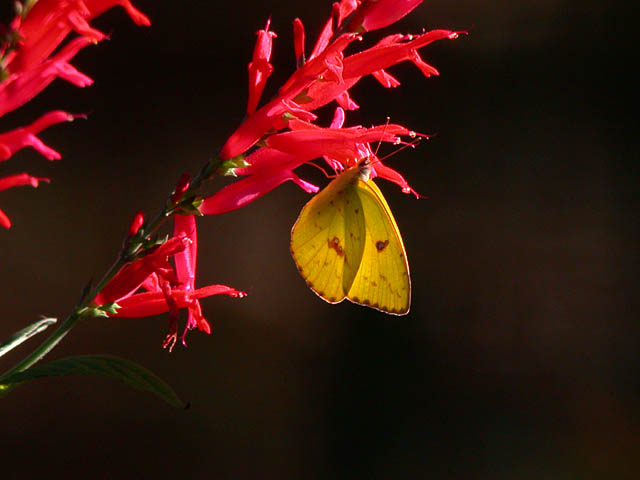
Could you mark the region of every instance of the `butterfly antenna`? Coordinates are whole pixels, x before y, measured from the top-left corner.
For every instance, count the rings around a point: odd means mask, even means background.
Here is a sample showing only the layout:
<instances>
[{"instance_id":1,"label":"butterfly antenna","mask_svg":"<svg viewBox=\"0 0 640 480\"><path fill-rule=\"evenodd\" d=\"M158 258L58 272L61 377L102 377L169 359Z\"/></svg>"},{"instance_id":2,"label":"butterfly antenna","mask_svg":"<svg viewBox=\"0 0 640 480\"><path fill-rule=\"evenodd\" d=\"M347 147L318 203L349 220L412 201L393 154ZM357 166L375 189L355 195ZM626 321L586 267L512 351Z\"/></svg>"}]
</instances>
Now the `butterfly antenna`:
<instances>
[{"instance_id":1,"label":"butterfly antenna","mask_svg":"<svg viewBox=\"0 0 640 480\"><path fill-rule=\"evenodd\" d=\"M383 131L380 139L379 140L374 153L373 154L374 158L377 158L377 155L380 148L381 147L382 139L386 133L386 130L390 122L390 118L391 117L387 116Z\"/></svg>"},{"instance_id":2,"label":"butterfly antenna","mask_svg":"<svg viewBox=\"0 0 640 480\"><path fill-rule=\"evenodd\" d=\"M336 175L331 175L326 172L323 168L315 163L311 162L306 163L316 168L321 171L326 178L335 178Z\"/></svg>"},{"instance_id":3,"label":"butterfly antenna","mask_svg":"<svg viewBox=\"0 0 640 480\"><path fill-rule=\"evenodd\" d=\"M375 158L377 159L370 163L370 165L375 165L375 163L378 163L400 152L409 147L414 147L420 143L422 139L420 136L408 143L404 144L388 154L381 158L378 158L376 154Z\"/></svg>"}]
</instances>

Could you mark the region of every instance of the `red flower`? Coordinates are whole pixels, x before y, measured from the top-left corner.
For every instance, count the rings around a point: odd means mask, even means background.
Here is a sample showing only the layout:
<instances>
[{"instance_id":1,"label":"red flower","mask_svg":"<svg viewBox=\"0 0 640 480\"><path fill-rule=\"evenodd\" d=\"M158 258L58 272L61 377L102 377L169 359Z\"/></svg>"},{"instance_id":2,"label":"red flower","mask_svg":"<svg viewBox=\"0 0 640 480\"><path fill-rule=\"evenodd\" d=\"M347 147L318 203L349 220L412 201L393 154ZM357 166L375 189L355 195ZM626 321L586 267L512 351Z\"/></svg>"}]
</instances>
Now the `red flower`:
<instances>
[{"instance_id":1,"label":"red flower","mask_svg":"<svg viewBox=\"0 0 640 480\"><path fill-rule=\"evenodd\" d=\"M294 52L297 64L297 68L300 68L305 61L305 35L304 26L302 22L299 18L295 18L293 22L294 48Z\"/></svg>"},{"instance_id":2,"label":"red flower","mask_svg":"<svg viewBox=\"0 0 640 480\"><path fill-rule=\"evenodd\" d=\"M63 111L53 111L44 115L30 125L13 130L0 135L0 161L7 160L17 151L25 147L30 146L36 150L49 160L59 160L61 157L59 153L47 146L38 139L36 135L43 130L57 123L72 121L78 117Z\"/></svg>"},{"instance_id":3,"label":"red flower","mask_svg":"<svg viewBox=\"0 0 640 480\"><path fill-rule=\"evenodd\" d=\"M447 30L434 30L418 36L402 35L392 35L385 38L373 47L342 59L338 57L333 70L334 75L322 77L322 81L309 81L306 93L307 101L304 105L304 109L313 110L325 105L335 99L344 109L353 109L358 107L350 104L348 97L340 98L363 77L370 74L380 82L386 88L398 86L400 82L383 70L403 61L411 61L422 71L425 76L438 75L438 71L423 61L418 53L418 49L440 39L457 39L458 33Z\"/></svg>"},{"instance_id":4,"label":"red flower","mask_svg":"<svg viewBox=\"0 0 640 480\"><path fill-rule=\"evenodd\" d=\"M308 62L298 68L281 88L277 97L250 115L230 137L220 151L219 157L225 160L242 154L271 130L277 131L286 127L289 119L295 117L309 121L315 120L315 116L312 111L335 100L345 109L355 109L359 107L350 97L347 91L364 76L371 74L385 87L395 87L400 83L383 69L407 60L412 61L427 76L438 74L437 70L423 61L418 53L419 49L439 39L456 38L458 33L447 30L435 30L418 36L402 35L391 35L365 51L344 57L343 51L354 41L362 38L357 34L345 33L331 41L334 35L334 23L340 26L344 18L355 9L356 2L341 1L334 9L334 14L321 33ZM366 3L368 10L363 10L363 21L370 19L371 26L381 25L380 20L382 14L392 12L396 20L415 8L415 2L407 1L395 3L384 0L375 5ZM304 27L298 19L294 23L294 42L296 58L300 60L303 56Z\"/></svg>"},{"instance_id":5,"label":"red flower","mask_svg":"<svg viewBox=\"0 0 640 480\"><path fill-rule=\"evenodd\" d=\"M123 267L111 280L93 300L95 304L102 305L120 301L134 294L151 275L155 275L156 280L163 280L175 284L179 282L169 261L170 257L185 249L190 240L185 237L173 237L141 258Z\"/></svg>"},{"instance_id":6,"label":"red flower","mask_svg":"<svg viewBox=\"0 0 640 480\"><path fill-rule=\"evenodd\" d=\"M10 60L8 64L11 71L23 71L34 67L49 56L72 30L84 37L91 43L96 43L106 38L105 34L92 28L88 22L114 6L120 5L124 8L135 23L139 25L150 26L150 21L146 16L134 8L132 4L127 0L39 0L29 11L26 17L22 22L18 16L12 25L23 40L20 48Z\"/></svg>"},{"instance_id":7,"label":"red flower","mask_svg":"<svg viewBox=\"0 0 640 480\"><path fill-rule=\"evenodd\" d=\"M235 174L247 176L204 200L199 211L204 214L222 213L244 206L286 181L291 180L309 192L317 192L317 187L302 180L293 172L297 167L322 156L336 172L354 165L367 157L372 165L372 176L379 176L398 184L404 192L419 196L399 173L383 164L375 155L370 146L371 142L383 142L403 143L398 136L405 135L415 137L415 133L399 125L383 125L369 129L361 127L342 128L344 117L343 109L358 109L348 90L366 75L371 75L386 88L397 87L401 83L385 70L402 61L411 61L427 76L438 75L438 71L421 59L418 50L437 40L457 38L458 33L448 30L434 30L417 36L397 34L387 36L371 48L345 57L344 52L349 45L362 37L353 31L363 32L384 27L402 18L420 4L421 0L344 0L333 4L332 16L323 28L307 61L304 52L305 33L303 23L298 18L293 21L295 55L298 68L284 84L275 98L254 112L256 93L250 94L249 116L227 140L219 153L220 159L225 160L241 155L261 140L261 147L245 157L249 167L235 169ZM313 111L334 100L340 105L331 128L321 128L311 123L317 118ZM269 37L268 50L270 54L271 41Z\"/></svg>"},{"instance_id":8,"label":"red flower","mask_svg":"<svg viewBox=\"0 0 640 480\"><path fill-rule=\"evenodd\" d=\"M336 56L341 56L344 49L358 37L350 34L342 36L334 42L319 56L307 62L304 66L297 70L285 85L281 88L278 96L248 117L227 141L221 150L219 156L225 160L241 154L253 145L269 130L280 130L287 125L285 114L305 120L315 120L316 116L303 104L307 99L303 92L312 82L318 80L322 75L328 78L332 75L327 66L334 64Z\"/></svg>"},{"instance_id":9,"label":"red flower","mask_svg":"<svg viewBox=\"0 0 640 480\"><path fill-rule=\"evenodd\" d=\"M272 51L272 38L277 37L274 32L269 31L270 19L266 23L265 29L257 32L258 37L253 54L253 60L249 64L248 68L249 72L249 96L247 108L247 114L251 115L254 113L263 91L268 78L273 71L273 66L269 63Z\"/></svg>"},{"instance_id":10,"label":"red flower","mask_svg":"<svg viewBox=\"0 0 640 480\"><path fill-rule=\"evenodd\" d=\"M80 73L67 63L81 48L106 38L104 34L92 28L87 22L116 5L122 5L138 25L150 25L148 18L134 8L128 0L39 0L29 11L24 20L18 15L10 26L21 39L16 50L9 53L4 60L4 67L9 77L0 85L0 115L17 108L31 99L47 86L52 80L59 76L79 86L86 86L92 83L91 79ZM48 60L49 56L72 30L82 35L71 41L57 54Z\"/></svg>"},{"instance_id":11,"label":"red flower","mask_svg":"<svg viewBox=\"0 0 640 480\"><path fill-rule=\"evenodd\" d=\"M383 28L394 23L405 16L422 3L423 0L364 0L352 18L349 23L349 30L356 32L364 32L373 30Z\"/></svg>"},{"instance_id":12,"label":"red flower","mask_svg":"<svg viewBox=\"0 0 640 480\"><path fill-rule=\"evenodd\" d=\"M187 331L196 328L210 335L211 327L203 315L199 299L214 295L223 294L235 297L245 297L245 293L223 285L211 285L199 289L195 288L197 241L195 217L175 215L173 237L142 258L124 267L116 275L94 299L95 304L102 305L115 302L122 308L110 316L128 318L144 317L166 312L170 313L169 332L163 343L163 347L172 349L177 339L178 319L179 309L186 308L188 312L187 322L182 335L182 343L186 345L185 339ZM138 214L133 223L139 228ZM170 257L174 259L175 269L170 262Z\"/></svg>"},{"instance_id":13,"label":"red flower","mask_svg":"<svg viewBox=\"0 0 640 480\"><path fill-rule=\"evenodd\" d=\"M205 214L220 214L243 207L267 193L286 181L291 180L309 193L314 193L318 191L317 187L301 179L292 171L302 163L295 155L282 152L269 148L261 148L244 159L252 166L234 170L239 175L247 175L247 177L239 180L225 187L213 195L205 199L200 206L200 213Z\"/></svg>"},{"instance_id":14,"label":"red flower","mask_svg":"<svg viewBox=\"0 0 640 480\"><path fill-rule=\"evenodd\" d=\"M372 165L372 177L379 176L398 184L405 193L417 194L399 173L383 164L375 155L370 146L371 142L407 143L402 141L401 136L415 137L417 134L400 125L388 124L370 128L359 127L341 128L344 120L344 111L338 107L331 128L323 128L308 122L293 119L289 123L290 131L271 135L265 139L266 146L245 157L248 167L235 169L235 174L248 176L233 183L203 201L199 209L202 214L215 214L224 213L245 206L288 180L292 181L309 193L318 192L318 187L299 178L293 171L301 165L315 159L323 157L331 168L337 172L355 165L363 158L369 158Z\"/></svg>"},{"instance_id":15,"label":"red flower","mask_svg":"<svg viewBox=\"0 0 640 480\"><path fill-rule=\"evenodd\" d=\"M49 178L35 177L25 173L21 173L0 178L0 191L17 186L30 185L33 187L38 187L39 182L43 181L49 183ZM0 226L8 229L11 225L11 221L4 212L0 209Z\"/></svg>"},{"instance_id":16,"label":"red flower","mask_svg":"<svg viewBox=\"0 0 640 480\"><path fill-rule=\"evenodd\" d=\"M80 87L91 85L93 80L75 69L69 62L83 47L106 38L104 34L92 28L88 22L106 10L117 5L124 7L134 21L140 25L150 25L148 18L134 8L128 0L40 0L36 2L28 2L31 6L24 19L20 13L12 22L5 42L0 47L0 117L21 106L36 96L54 80L60 77ZM0 134L0 161L7 160L17 151L27 146L33 147L50 161L60 159L60 154L42 143L36 136L42 130L56 123L72 120L78 117L62 111L55 111L44 115L31 125ZM38 178L23 174L2 179L4 188L20 184L17 179L37 187ZM81 35L60 48L56 54L49 58L72 29ZM6 228L10 227L10 220L0 211L0 224ZM18 183L8 184L8 179Z\"/></svg>"},{"instance_id":17,"label":"red flower","mask_svg":"<svg viewBox=\"0 0 640 480\"><path fill-rule=\"evenodd\" d=\"M92 84L93 80L75 69L68 62L78 51L91 43L84 37L78 37L68 44L57 54L31 69L11 74L5 81L0 84L0 116L21 106L37 95L55 79L60 77L80 87L84 87Z\"/></svg>"}]
</instances>

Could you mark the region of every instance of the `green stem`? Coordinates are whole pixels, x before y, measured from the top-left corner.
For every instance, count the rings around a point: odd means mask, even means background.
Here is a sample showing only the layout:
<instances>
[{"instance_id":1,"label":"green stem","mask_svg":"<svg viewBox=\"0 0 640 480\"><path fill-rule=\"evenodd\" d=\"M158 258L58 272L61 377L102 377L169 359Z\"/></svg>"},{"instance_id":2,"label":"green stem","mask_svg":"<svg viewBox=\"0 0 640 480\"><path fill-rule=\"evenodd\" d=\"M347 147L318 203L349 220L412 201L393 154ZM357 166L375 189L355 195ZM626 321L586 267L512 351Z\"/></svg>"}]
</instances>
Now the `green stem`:
<instances>
[{"instance_id":1,"label":"green stem","mask_svg":"<svg viewBox=\"0 0 640 480\"><path fill-rule=\"evenodd\" d=\"M118 272L122 267L130 261L126 254L126 246L120 253L116 261L105 274L98 284L87 292L73 311L45 341L29 355L9 370L0 376L0 383L13 374L26 370L39 361L56 346L69 331L83 316L79 313L87 307L96 296ZM192 181L185 195L195 192L203 182L213 176L220 160L216 158L205 165ZM151 236L172 213L172 208L165 206L145 227L144 236Z\"/></svg>"},{"instance_id":2,"label":"green stem","mask_svg":"<svg viewBox=\"0 0 640 480\"><path fill-rule=\"evenodd\" d=\"M81 310L85 308L114 276L126 262L120 258L111 267L100 282L84 296L80 303L76 306L74 310L45 341L29 355L9 370L0 376L0 383L4 379L15 373L26 370L39 361L56 346L82 316L77 313Z\"/></svg>"}]
</instances>

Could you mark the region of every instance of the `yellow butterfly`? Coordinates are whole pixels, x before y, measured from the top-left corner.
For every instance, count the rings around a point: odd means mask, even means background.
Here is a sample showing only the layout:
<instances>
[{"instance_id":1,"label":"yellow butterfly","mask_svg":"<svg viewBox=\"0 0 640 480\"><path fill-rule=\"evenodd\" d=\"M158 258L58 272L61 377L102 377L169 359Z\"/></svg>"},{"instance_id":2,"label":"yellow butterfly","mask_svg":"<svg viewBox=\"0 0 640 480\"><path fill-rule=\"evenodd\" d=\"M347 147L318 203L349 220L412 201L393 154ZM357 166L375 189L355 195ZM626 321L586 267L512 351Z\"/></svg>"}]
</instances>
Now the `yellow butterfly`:
<instances>
[{"instance_id":1,"label":"yellow butterfly","mask_svg":"<svg viewBox=\"0 0 640 480\"><path fill-rule=\"evenodd\" d=\"M346 298L354 303L371 307L390 314L403 315L409 312L411 290L408 264L405 250L399 230L387 203L378 187L369 177L370 167L366 160L361 165L345 170L306 204L292 229L290 246L292 255L300 273L314 292L329 303L339 303Z\"/></svg>"}]
</instances>

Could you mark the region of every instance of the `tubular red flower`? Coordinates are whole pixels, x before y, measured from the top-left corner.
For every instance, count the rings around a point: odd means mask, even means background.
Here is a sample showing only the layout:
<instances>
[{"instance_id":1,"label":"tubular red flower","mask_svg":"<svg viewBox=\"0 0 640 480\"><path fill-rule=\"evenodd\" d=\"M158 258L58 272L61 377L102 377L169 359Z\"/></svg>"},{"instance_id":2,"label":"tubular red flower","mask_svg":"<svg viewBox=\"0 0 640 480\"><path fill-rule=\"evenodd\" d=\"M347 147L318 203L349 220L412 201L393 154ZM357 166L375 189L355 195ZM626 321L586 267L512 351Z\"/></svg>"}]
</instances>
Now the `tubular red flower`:
<instances>
[{"instance_id":1,"label":"tubular red flower","mask_svg":"<svg viewBox=\"0 0 640 480\"><path fill-rule=\"evenodd\" d=\"M280 130L288 124L283 119L284 113L290 113L294 116L307 120L314 120L316 116L310 113L311 109L301 103L309 101L303 91L314 81L327 71L326 64L335 63L334 58L342 56L342 52L350 43L356 39L355 35L348 34L340 37L319 56L310 60L293 74L281 89L278 96L270 102L259 109L244 122L240 126L229 138L221 150L219 156L225 160L241 154L253 145L269 130Z\"/></svg>"},{"instance_id":2,"label":"tubular red flower","mask_svg":"<svg viewBox=\"0 0 640 480\"><path fill-rule=\"evenodd\" d=\"M100 305L116 302L121 308L109 316L130 318L149 316L169 312L169 331L163 343L164 348L172 349L177 339L178 317L179 310L185 307L188 311L188 318L181 338L184 345L187 331L196 328L208 334L212 332L210 325L203 315L199 300L204 297L221 294L237 297L245 297L245 293L223 285L212 285L199 289L195 288L197 245L196 221L193 215L174 215L173 237L142 258L122 268L99 294L95 298L93 303ZM169 262L171 257L174 261L175 267Z\"/></svg>"},{"instance_id":3,"label":"tubular red flower","mask_svg":"<svg viewBox=\"0 0 640 480\"><path fill-rule=\"evenodd\" d=\"M305 35L304 26L302 22L298 17L293 20L293 27L294 49L295 56L298 68L304 64L305 60Z\"/></svg>"},{"instance_id":4,"label":"tubular red flower","mask_svg":"<svg viewBox=\"0 0 640 480\"><path fill-rule=\"evenodd\" d=\"M20 48L8 63L10 71L15 72L31 69L49 56L72 30L85 37L90 42L95 44L107 37L101 32L92 28L88 22L108 9L118 5L122 6L136 24L146 26L150 25L149 19L135 8L128 0L39 0L30 10L25 19L20 22L18 33L24 39Z\"/></svg>"},{"instance_id":5,"label":"tubular red flower","mask_svg":"<svg viewBox=\"0 0 640 480\"><path fill-rule=\"evenodd\" d=\"M344 111L338 107L330 128L323 128L308 122L294 119L289 121L289 131L271 135L265 139L266 146L259 149L245 158L250 167L236 169L235 174L248 176L235 182L204 200L200 207L201 214L220 214L245 206L288 180L292 181L309 193L318 192L318 187L299 178L293 171L301 165L317 158L324 158L329 166L337 172L355 165L367 156L372 164L372 176L378 175L399 185L405 193L415 193L399 173L381 163L375 156L369 144L373 142L403 143L400 136L416 137L416 133L398 124L387 124L369 128L357 127L341 128L344 121Z\"/></svg>"},{"instance_id":6,"label":"tubular red flower","mask_svg":"<svg viewBox=\"0 0 640 480\"><path fill-rule=\"evenodd\" d=\"M364 32L382 28L392 24L401 19L422 3L423 0L364 0L351 19L348 27L349 31L360 32Z\"/></svg>"},{"instance_id":7,"label":"tubular red flower","mask_svg":"<svg viewBox=\"0 0 640 480\"><path fill-rule=\"evenodd\" d=\"M185 249L190 239L173 237L145 256L123 267L111 280L93 300L95 304L102 305L120 301L134 293L150 275L154 273L174 284L179 283L169 262L169 257Z\"/></svg>"},{"instance_id":8,"label":"tubular red flower","mask_svg":"<svg viewBox=\"0 0 640 480\"><path fill-rule=\"evenodd\" d=\"M305 120L304 115L335 100L345 109L355 109L359 107L349 95L348 90L364 76L371 74L384 86L388 88L398 86L400 82L388 73L384 69L403 61L411 61L427 76L439 74L437 70L423 61L418 53L419 49L437 40L447 38L456 38L458 33L447 30L436 30L414 37L407 35L392 35L385 38L373 47L345 58L343 52L349 44L361 37L352 33L342 34L330 43L333 33L333 20L329 20L319 37L309 61L296 70L280 90L277 97L248 117L231 136L220 151L220 158L227 159L242 154L271 130L277 131L288 126L283 117L286 112ZM409 8L410 4L405 4L403 8Z\"/></svg>"},{"instance_id":9,"label":"tubular red flower","mask_svg":"<svg viewBox=\"0 0 640 480\"><path fill-rule=\"evenodd\" d=\"M48 183L50 181L48 178L32 176L26 173L20 173L0 178L0 191L2 191L13 187L20 186L29 185L35 188L39 186L39 182L44 182ZM9 229L11 226L11 222L7 215L0 209L0 226Z\"/></svg>"},{"instance_id":10,"label":"tubular red flower","mask_svg":"<svg viewBox=\"0 0 640 480\"><path fill-rule=\"evenodd\" d=\"M68 63L79 51L90 43L95 43L105 38L104 34L92 28L87 22L115 5L121 5L138 25L150 25L149 19L133 7L129 0L40 0L32 4L24 19L19 15L14 18L6 43L0 45L1 65L4 80L0 82L0 116L21 106L37 95L58 76L78 86L83 87L92 84L93 80L79 72ZM56 123L72 120L78 117L62 111L55 111L44 115L31 125L0 134L0 161L6 160L19 150L27 146L33 147L50 161L60 159L60 154L43 143L35 136L42 130ZM19 185L19 178L35 187L39 181L48 180L23 174L22 175L2 178L4 187ZM63 47L53 57L49 58L72 29L81 35ZM11 224L6 214L0 211L0 225L8 228Z\"/></svg>"},{"instance_id":11,"label":"tubular red flower","mask_svg":"<svg viewBox=\"0 0 640 480\"><path fill-rule=\"evenodd\" d=\"M245 206L287 181L292 181L309 193L314 193L318 191L318 187L302 180L292 171L304 162L294 155L267 148L261 148L246 158L246 161L252 165L246 168L236 170L237 175L249 175L225 187L218 192L204 200L200 207L201 214L216 214L225 213Z\"/></svg>"},{"instance_id":12,"label":"tubular red flower","mask_svg":"<svg viewBox=\"0 0 640 480\"><path fill-rule=\"evenodd\" d=\"M425 76L438 75L438 71L433 67L425 63L418 54L417 50L437 40L447 38L452 39L458 36L457 32L446 30L435 30L415 37L400 35L393 35L386 38L373 47L342 59L340 70L334 68L334 72L340 72L339 76L334 80L323 77L323 81L309 82L306 95L310 100L303 106L309 110L314 110L327 104L341 95L356 84L364 76L371 74L386 87L395 87L400 83L383 70L403 61L411 61L422 71Z\"/></svg>"},{"instance_id":13,"label":"tubular red flower","mask_svg":"<svg viewBox=\"0 0 640 480\"><path fill-rule=\"evenodd\" d=\"M381 125L373 128L356 127L344 128L324 128L308 123L293 119L290 124L291 131L272 135L265 140L266 145L271 148L294 155L301 163L325 155L339 161L346 167L353 166L353 162L361 158L361 145L372 142L380 141L394 143L400 143L400 135L416 136L415 133L400 125L394 124Z\"/></svg>"},{"instance_id":14,"label":"tubular red flower","mask_svg":"<svg viewBox=\"0 0 640 480\"><path fill-rule=\"evenodd\" d=\"M123 299L118 303L121 307L116 314L111 315L112 317L133 318L144 317L169 312L169 307L163 292L154 291L156 292L143 292ZM239 298L243 297L247 294L224 285L210 285L190 292L182 289L171 289L171 296L176 302L177 308L187 308L192 298L198 299L221 294Z\"/></svg>"},{"instance_id":15,"label":"tubular red flower","mask_svg":"<svg viewBox=\"0 0 640 480\"><path fill-rule=\"evenodd\" d=\"M141 227L144 223L144 215L142 211L138 211L135 215L130 225L128 235L131 236L135 236L138 232Z\"/></svg>"},{"instance_id":16,"label":"tubular red flower","mask_svg":"<svg viewBox=\"0 0 640 480\"><path fill-rule=\"evenodd\" d=\"M0 161L8 160L15 152L30 145L49 160L59 160L61 157L59 153L47 146L38 139L36 135L43 130L54 124L73 121L77 116L68 113L63 111L52 111L42 116L30 125L16 129L10 131L0 135Z\"/></svg>"},{"instance_id":17,"label":"tubular red flower","mask_svg":"<svg viewBox=\"0 0 640 480\"><path fill-rule=\"evenodd\" d=\"M33 98L51 83L55 78L60 77L80 87L84 87L92 84L93 80L79 72L67 62L81 49L89 45L89 41L84 37L78 37L64 47L59 53L30 70L10 75L8 79L0 84L0 116L19 107Z\"/></svg>"},{"instance_id":18,"label":"tubular red flower","mask_svg":"<svg viewBox=\"0 0 640 480\"><path fill-rule=\"evenodd\" d=\"M269 31L270 21L269 18L264 29L257 32L257 39L253 55L253 58L248 67L249 73L249 93L247 109L247 114L252 115L255 111L266 84L268 78L273 71L273 66L269 63L272 51L272 39L277 36L274 32Z\"/></svg>"}]
</instances>

